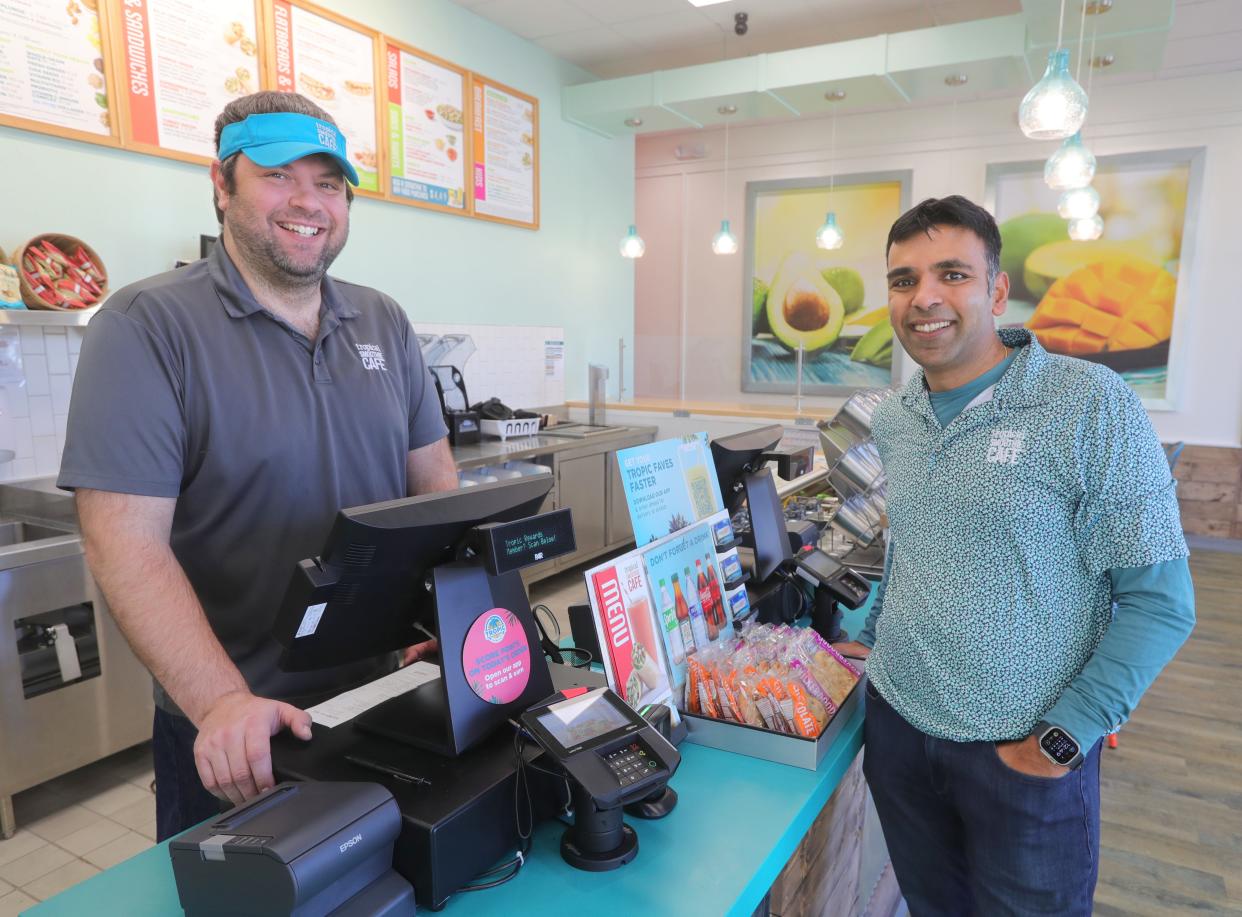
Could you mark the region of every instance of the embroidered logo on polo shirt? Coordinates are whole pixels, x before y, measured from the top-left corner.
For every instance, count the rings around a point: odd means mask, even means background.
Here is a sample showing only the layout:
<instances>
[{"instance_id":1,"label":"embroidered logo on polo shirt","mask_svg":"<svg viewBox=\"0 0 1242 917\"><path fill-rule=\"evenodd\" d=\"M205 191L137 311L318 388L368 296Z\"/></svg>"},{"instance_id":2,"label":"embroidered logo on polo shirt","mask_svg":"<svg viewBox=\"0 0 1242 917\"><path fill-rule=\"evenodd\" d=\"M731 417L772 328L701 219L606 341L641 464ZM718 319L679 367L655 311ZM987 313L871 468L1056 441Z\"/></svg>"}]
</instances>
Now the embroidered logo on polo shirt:
<instances>
[{"instance_id":1,"label":"embroidered logo on polo shirt","mask_svg":"<svg viewBox=\"0 0 1242 917\"><path fill-rule=\"evenodd\" d=\"M377 371L387 371L383 350L378 345L370 344L356 344L363 366L366 370Z\"/></svg>"},{"instance_id":2,"label":"embroidered logo on polo shirt","mask_svg":"<svg viewBox=\"0 0 1242 917\"><path fill-rule=\"evenodd\" d=\"M1019 456L1023 448L1024 432L1020 431L998 429L993 431L986 458L988 463L1009 464L1016 464Z\"/></svg>"}]
</instances>

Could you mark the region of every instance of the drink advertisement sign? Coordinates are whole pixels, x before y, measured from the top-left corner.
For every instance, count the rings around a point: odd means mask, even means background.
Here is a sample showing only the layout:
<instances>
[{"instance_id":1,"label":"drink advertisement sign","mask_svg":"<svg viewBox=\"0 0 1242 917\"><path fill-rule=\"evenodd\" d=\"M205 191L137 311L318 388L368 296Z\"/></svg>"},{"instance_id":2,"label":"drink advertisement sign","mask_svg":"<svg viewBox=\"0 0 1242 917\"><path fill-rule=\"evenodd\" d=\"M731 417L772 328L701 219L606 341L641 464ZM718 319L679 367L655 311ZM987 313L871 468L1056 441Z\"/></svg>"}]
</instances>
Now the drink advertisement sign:
<instances>
[{"instance_id":1,"label":"drink advertisement sign","mask_svg":"<svg viewBox=\"0 0 1242 917\"><path fill-rule=\"evenodd\" d=\"M636 544L642 546L702 521L724 508L718 481L705 432L617 451L618 465L634 531Z\"/></svg>"}]
</instances>

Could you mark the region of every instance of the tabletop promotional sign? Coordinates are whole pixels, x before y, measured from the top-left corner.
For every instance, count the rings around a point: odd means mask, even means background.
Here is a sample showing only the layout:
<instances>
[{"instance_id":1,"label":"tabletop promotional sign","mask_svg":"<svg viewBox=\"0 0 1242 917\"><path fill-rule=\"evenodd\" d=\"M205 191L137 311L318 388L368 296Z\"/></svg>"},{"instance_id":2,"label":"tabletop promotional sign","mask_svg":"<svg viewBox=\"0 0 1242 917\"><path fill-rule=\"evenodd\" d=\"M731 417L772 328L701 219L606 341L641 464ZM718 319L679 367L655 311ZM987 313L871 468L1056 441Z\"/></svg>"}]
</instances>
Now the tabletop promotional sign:
<instances>
[{"instance_id":1,"label":"tabletop promotional sign","mask_svg":"<svg viewBox=\"0 0 1242 917\"><path fill-rule=\"evenodd\" d=\"M467 633L462 652L463 669L471 688L481 699L494 704L506 704L517 700L525 689L530 677L531 659L530 647L520 623L511 611L501 608L494 608L477 617Z\"/></svg>"},{"instance_id":2,"label":"tabletop promotional sign","mask_svg":"<svg viewBox=\"0 0 1242 917\"><path fill-rule=\"evenodd\" d=\"M723 509L719 485L705 432L617 451L618 465L634 531L636 544L642 546L704 520Z\"/></svg>"}]
</instances>

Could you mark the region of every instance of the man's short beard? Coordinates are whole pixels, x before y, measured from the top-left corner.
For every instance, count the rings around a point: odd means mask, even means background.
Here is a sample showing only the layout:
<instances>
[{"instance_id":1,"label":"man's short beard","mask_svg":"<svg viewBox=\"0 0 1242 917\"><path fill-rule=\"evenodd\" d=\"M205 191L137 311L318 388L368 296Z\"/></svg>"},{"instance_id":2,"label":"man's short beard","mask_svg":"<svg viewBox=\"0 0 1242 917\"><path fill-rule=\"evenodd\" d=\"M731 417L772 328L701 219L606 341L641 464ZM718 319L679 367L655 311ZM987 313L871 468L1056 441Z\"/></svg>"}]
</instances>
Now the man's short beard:
<instances>
[{"instance_id":1,"label":"man's short beard","mask_svg":"<svg viewBox=\"0 0 1242 917\"><path fill-rule=\"evenodd\" d=\"M302 288L318 286L347 241L348 235L347 226L338 244L326 244L319 257L311 266L305 267L292 262L274 240L263 235L253 236L249 233L242 220L228 221L226 213L226 221L230 234L237 243L239 257L245 258L249 266L272 287L293 287Z\"/></svg>"}]
</instances>

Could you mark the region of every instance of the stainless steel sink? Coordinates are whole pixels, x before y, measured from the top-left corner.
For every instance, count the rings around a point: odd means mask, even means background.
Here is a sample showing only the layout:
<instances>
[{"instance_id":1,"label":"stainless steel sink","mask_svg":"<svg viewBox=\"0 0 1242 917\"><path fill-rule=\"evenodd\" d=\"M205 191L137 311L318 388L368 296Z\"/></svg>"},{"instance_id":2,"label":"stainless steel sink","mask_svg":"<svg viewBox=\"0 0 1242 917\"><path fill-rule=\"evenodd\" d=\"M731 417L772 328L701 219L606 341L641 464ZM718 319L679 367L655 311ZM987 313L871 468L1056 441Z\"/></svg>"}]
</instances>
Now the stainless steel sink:
<instances>
[{"instance_id":1,"label":"stainless steel sink","mask_svg":"<svg viewBox=\"0 0 1242 917\"><path fill-rule=\"evenodd\" d=\"M22 521L0 519L0 549L11 546L51 538L74 534L71 530L58 528Z\"/></svg>"},{"instance_id":2,"label":"stainless steel sink","mask_svg":"<svg viewBox=\"0 0 1242 917\"><path fill-rule=\"evenodd\" d=\"M541 436L556 436L570 438L587 438L592 436L601 435L624 429L622 426L598 425L576 422L567 422L548 427L540 431Z\"/></svg>"}]
</instances>

